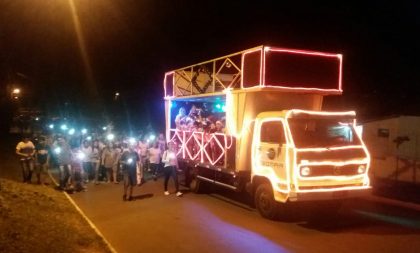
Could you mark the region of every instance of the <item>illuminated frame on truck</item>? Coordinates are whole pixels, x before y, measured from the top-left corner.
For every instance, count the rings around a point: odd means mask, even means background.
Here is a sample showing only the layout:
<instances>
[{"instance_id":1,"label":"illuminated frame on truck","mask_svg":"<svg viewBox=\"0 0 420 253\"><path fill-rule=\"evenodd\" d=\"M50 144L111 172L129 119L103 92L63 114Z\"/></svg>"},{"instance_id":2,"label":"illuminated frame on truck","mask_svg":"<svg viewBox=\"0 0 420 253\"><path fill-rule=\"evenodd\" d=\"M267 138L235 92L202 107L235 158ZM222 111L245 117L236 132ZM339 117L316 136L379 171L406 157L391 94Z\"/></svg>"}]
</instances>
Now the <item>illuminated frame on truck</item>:
<instances>
[{"instance_id":1,"label":"illuminated frame on truck","mask_svg":"<svg viewBox=\"0 0 420 253\"><path fill-rule=\"evenodd\" d=\"M263 87L274 88L282 91L303 92L318 92L332 94L342 94L342 54L337 54L280 48L268 47L262 47L256 49L248 50L242 54L242 65L241 88L246 89Z\"/></svg>"}]
</instances>

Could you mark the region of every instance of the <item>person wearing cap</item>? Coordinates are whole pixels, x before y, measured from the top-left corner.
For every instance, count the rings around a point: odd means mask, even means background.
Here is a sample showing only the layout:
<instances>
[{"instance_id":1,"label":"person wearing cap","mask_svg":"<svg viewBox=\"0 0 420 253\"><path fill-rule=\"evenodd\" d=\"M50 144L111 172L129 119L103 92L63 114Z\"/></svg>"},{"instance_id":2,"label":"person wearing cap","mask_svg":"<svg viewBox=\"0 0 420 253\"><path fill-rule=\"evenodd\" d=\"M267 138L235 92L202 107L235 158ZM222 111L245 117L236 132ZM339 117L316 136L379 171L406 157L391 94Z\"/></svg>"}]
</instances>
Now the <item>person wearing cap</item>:
<instances>
[{"instance_id":1,"label":"person wearing cap","mask_svg":"<svg viewBox=\"0 0 420 253\"><path fill-rule=\"evenodd\" d=\"M174 181L176 192L176 196L180 197L183 193L179 191L179 187L177 174L178 164L176 153L175 144L174 142L169 142L168 145L168 149L163 153L162 157L162 161L164 164L164 194L166 195L170 195L169 191L168 190L168 182L170 177L172 177Z\"/></svg>"},{"instance_id":2,"label":"person wearing cap","mask_svg":"<svg viewBox=\"0 0 420 253\"><path fill-rule=\"evenodd\" d=\"M34 169L34 164L35 146L30 140L28 136L23 136L22 141L19 142L16 147L16 154L20 157L20 161L22 170L23 180L24 183L31 183L32 174Z\"/></svg>"}]
</instances>

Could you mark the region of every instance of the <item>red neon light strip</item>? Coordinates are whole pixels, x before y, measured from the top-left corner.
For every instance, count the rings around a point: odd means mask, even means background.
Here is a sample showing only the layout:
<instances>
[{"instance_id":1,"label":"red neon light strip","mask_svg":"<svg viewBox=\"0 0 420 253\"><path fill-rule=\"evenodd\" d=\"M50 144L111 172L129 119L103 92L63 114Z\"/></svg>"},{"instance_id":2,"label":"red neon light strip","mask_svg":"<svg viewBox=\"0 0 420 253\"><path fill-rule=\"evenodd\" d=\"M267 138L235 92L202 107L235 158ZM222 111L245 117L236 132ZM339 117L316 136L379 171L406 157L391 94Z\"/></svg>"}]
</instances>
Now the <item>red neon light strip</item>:
<instances>
[{"instance_id":1,"label":"red neon light strip","mask_svg":"<svg viewBox=\"0 0 420 253\"><path fill-rule=\"evenodd\" d=\"M256 85L257 86L261 86L262 79L263 77L262 73L263 69L263 53L262 48L258 48L258 49L251 50L246 52L242 54L241 69L242 70L241 77L241 88L243 89L247 89L243 87L244 67L245 55L259 51L261 51L260 69L260 84ZM249 88L248 86L247 88Z\"/></svg>"},{"instance_id":2,"label":"red neon light strip","mask_svg":"<svg viewBox=\"0 0 420 253\"><path fill-rule=\"evenodd\" d=\"M293 90L302 90L300 89L311 91L315 90L315 91L319 90L320 91L335 91L342 92L342 55L340 54L336 54L319 52L311 51L299 50L289 49L277 48L265 47L264 49L263 76L263 83L260 83L265 87L278 87L282 89ZM265 66L266 64L265 56L268 51L279 52L289 53L296 54L301 54L326 57L338 58L339 62L339 66L338 89L327 89L307 88L293 88L285 86L281 86L267 85L265 84L266 68Z\"/></svg>"}]
</instances>

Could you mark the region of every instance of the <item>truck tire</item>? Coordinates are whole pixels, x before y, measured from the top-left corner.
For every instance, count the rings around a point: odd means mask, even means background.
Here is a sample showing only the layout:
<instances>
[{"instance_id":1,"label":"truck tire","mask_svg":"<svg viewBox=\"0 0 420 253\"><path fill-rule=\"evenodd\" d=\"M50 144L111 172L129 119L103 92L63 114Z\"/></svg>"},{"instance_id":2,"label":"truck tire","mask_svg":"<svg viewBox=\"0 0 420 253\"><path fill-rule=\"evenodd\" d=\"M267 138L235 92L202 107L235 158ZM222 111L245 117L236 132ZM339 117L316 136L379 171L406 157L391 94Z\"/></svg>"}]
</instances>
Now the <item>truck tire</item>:
<instances>
[{"instance_id":1,"label":"truck tire","mask_svg":"<svg viewBox=\"0 0 420 253\"><path fill-rule=\"evenodd\" d=\"M273 190L270 184L266 183L262 183L257 187L254 198L255 205L260 215L267 219L274 220L277 218L278 214L278 204L274 199Z\"/></svg>"},{"instance_id":2,"label":"truck tire","mask_svg":"<svg viewBox=\"0 0 420 253\"><path fill-rule=\"evenodd\" d=\"M194 176L193 176L190 181L189 186L190 190L195 193L204 193L205 191L205 182L199 179Z\"/></svg>"}]
</instances>

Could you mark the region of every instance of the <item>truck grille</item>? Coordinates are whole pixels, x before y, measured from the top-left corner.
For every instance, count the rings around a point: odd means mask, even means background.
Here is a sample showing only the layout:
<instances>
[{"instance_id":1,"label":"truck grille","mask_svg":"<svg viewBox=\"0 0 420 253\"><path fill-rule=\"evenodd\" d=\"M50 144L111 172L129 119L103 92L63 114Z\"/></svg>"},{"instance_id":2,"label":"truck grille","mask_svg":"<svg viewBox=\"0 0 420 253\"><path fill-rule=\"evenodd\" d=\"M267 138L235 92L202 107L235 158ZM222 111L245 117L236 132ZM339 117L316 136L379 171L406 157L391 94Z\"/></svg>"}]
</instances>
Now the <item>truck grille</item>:
<instances>
[{"instance_id":1,"label":"truck grille","mask_svg":"<svg viewBox=\"0 0 420 253\"><path fill-rule=\"evenodd\" d=\"M314 166L314 165L309 166L311 169L310 175L306 176L308 177L327 176L346 176L359 175L358 170L359 164L351 164L347 165L340 166L328 165L318 165Z\"/></svg>"}]
</instances>

